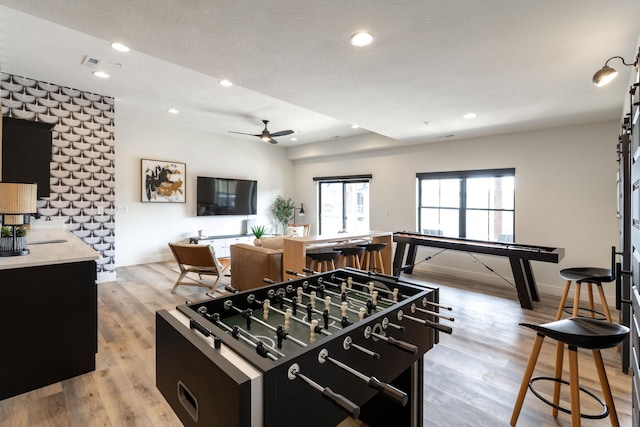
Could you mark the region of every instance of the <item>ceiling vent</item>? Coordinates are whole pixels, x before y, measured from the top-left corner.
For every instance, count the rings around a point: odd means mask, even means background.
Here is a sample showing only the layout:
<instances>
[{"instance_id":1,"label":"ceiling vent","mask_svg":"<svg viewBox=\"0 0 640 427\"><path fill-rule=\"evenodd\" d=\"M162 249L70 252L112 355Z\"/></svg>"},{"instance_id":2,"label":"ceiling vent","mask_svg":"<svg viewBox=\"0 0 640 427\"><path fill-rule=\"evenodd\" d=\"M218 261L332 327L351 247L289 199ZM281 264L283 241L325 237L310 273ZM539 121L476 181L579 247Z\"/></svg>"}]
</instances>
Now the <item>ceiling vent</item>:
<instances>
[{"instance_id":1,"label":"ceiling vent","mask_svg":"<svg viewBox=\"0 0 640 427\"><path fill-rule=\"evenodd\" d=\"M88 56L85 56L82 62L82 65L87 67L91 69L97 69L97 68L102 62L102 60Z\"/></svg>"}]
</instances>

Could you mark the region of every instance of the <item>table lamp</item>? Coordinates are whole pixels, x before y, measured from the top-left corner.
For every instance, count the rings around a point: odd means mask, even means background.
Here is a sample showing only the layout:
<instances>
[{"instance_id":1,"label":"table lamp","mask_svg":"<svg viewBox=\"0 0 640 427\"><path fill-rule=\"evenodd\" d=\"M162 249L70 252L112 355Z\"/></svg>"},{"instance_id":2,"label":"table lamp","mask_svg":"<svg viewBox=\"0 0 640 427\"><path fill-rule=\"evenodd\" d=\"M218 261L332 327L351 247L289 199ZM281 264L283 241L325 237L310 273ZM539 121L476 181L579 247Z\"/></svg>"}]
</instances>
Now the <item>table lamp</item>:
<instances>
[{"instance_id":1,"label":"table lamp","mask_svg":"<svg viewBox=\"0 0 640 427\"><path fill-rule=\"evenodd\" d=\"M0 214L2 226L8 226L12 228L12 242L11 249L7 250L0 250L0 256L16 256L29 254L29 250L25 248L18 248L16 244L17 243L16 228L29 222L29 215L37 212L37 184L0 182Z\"/></svg>"}]
</instances>

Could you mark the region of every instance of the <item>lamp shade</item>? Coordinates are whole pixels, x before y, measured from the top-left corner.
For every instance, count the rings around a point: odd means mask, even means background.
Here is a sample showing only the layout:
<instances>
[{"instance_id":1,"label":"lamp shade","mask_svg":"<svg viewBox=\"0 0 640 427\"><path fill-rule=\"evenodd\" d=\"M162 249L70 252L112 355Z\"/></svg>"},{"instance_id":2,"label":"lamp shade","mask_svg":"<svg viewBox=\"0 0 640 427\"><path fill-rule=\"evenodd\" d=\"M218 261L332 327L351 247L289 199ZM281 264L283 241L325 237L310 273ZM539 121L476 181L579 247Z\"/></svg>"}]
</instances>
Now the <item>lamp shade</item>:
<instances>
[{"instance_id":1,"label":"lamp shade","mask_svg":"<svg viewBox=\"0 0 640 427\"><path fill-rule=\"evenodd\" d=\"M607 84L614 79L617 75L617 71L611 67L605 65L605 66L596 72L593 77L593 82L595 86L599 87L603 86Z\"/></svg>"},{"instance_id":2,"label":"lamp shade","mask_svg":"<svg viewBox=\"0 0 640 427\"><path fill-rule=\"evenodd\" d=\"M37 184L23 183L12 183L0 182L0 214L8 216L17 215L33 214L37 212Z\"/></svg>"}]
</instances>

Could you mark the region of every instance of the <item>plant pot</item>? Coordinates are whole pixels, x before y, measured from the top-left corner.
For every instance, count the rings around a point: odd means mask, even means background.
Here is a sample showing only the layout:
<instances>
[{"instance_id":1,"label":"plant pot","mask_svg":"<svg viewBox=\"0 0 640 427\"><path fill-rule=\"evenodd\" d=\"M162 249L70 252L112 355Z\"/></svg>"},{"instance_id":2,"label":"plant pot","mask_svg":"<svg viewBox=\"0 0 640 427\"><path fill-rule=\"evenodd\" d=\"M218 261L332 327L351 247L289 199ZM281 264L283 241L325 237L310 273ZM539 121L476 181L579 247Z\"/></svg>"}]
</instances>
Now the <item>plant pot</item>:
<instances>
[{"instance_id":1,"label":"plant pot","mask_svg":"<svg viewBox=\"0 0 640 427\"><path fill-rule=\"evenodd\" d=\"M0 251L11 251L13 243L13 237L0 237ZM27 236L16 237L16 246L14 250L17 252L26 249L27 245Z\"/></svg>"}]
</instances>

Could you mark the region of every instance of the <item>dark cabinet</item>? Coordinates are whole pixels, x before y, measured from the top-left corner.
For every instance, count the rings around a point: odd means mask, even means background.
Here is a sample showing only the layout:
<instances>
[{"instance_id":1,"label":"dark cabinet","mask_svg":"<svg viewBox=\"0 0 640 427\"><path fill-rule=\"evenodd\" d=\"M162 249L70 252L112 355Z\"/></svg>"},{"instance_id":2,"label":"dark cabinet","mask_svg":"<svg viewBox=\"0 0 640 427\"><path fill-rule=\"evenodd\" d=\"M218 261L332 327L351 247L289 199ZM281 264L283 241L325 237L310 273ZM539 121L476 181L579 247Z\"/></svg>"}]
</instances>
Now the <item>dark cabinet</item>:
<instances>
[{"instance_id":1,"label":"dark cabinet","mask_svg":"<svg viewBox=\"0 0 640 427\"><path fill-rule=\"evenodd\" d=\"M96 261L85 261L18 268L0 269L0 339L2 343L0 354L0 400L94 370L97 350L97 304Z\"/></svg>"}]
</instances>

